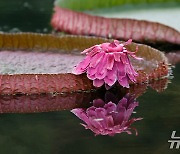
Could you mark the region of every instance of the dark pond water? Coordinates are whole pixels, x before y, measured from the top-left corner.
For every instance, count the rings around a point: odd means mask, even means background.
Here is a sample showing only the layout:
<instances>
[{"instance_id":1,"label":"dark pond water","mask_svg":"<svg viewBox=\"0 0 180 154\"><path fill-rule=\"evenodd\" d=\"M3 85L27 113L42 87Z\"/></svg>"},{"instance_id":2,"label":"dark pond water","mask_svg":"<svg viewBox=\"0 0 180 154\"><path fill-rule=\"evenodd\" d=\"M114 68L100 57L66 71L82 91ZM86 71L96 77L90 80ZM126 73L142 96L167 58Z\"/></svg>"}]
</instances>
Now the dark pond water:
<instances>
[{"instance_id":1,"label":"dark pond water","mask_svg":"<svg viewBox=\"0 0 180 154\"><path fill-rule=\"evenodd\" d=\"M130 135L126 133L117 134L113 136L96 136L91 130L87 130L78 123L83 123L80 119L68 110L43 113L15 114L12 113L0 114L0 154L37 154L54 154L59 153L68 154L75 153L79 154L83 153L90 154L92 153L97 154L115 154L120 153L129 154L133 153L146 154L164 154L179 153L180 149L169 149L170 143L167 142L170 139L172 131L176 131L176 136L180 136L180 79L180 65L176 65L175 69L173 69L173 75L174 77L168 85L167 89L160 93L157 92L151 88L148 88L145 93L137 98L139 106L135 108L136 113L132 113L132 118L142 117L143 119L132 124L132 127L136 128L138 132L137 137L134 132ZM8 0L4 1L0 1L0 29L7 32L14 31L50 32L49 20L51 16L53 1L51 0L38 1L34 0L29 1L21 0L15 1ZM81 97L65 97L65 99L59 98L59 104L55 105L59 110L63 108L61 103L69 102L73 103L69 106L63 107L70 109L75 106L80 107L90 107L93 98L100 97L104 99L105 92L101 92L100 94L91 94L91 98L88 93L80 100ZM23 101L18 102L19 98L15 98L18 105L16 106L5 104L4 105L1 98L0 110L6 112L15 111L25 111L37 105L22 108ZM125 95L121 92L113 91L118 101ZM45 103L43 110L49 107L53 110L53 105L49 106ZM75 104L74 98L81 104ZM35 110L34 108L28 112ZM140 92L142 90L138 88Z\"/></svg>"}]
</instances>

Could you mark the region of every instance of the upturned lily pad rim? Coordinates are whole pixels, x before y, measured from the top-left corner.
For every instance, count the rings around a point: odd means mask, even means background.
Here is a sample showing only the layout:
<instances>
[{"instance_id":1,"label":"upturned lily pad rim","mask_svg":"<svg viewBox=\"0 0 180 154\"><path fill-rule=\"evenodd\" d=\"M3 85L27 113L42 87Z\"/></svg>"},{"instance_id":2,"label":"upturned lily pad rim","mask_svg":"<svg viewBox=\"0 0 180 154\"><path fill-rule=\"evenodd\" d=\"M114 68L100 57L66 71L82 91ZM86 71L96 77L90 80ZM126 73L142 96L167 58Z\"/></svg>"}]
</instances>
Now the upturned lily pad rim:
<instances>
[{"instance_id":1,"label":"upturned lily pad rim","mask_svg":"<svg viewBox=\"0 0 180 154\"><path fill-rule=\"evenodd\" d=\"M146 43L156 43L160 44L162 43L166 43L174 45L179 45L180 43L180 32L173 28L163 24L156 22L149 21L145 20L141 20L121 18L109 18L98 16L96 16L85 13L74 11L56 6L54 8L54 12L51 19L51 24L53 28L57 31L64 32L71 34L78 35L91 35L99 37L103 37L117 39L127 40L130 38L134 39L136 41ZM74 25L75 22L75 27Z\"/></svg>"}]
</instances>

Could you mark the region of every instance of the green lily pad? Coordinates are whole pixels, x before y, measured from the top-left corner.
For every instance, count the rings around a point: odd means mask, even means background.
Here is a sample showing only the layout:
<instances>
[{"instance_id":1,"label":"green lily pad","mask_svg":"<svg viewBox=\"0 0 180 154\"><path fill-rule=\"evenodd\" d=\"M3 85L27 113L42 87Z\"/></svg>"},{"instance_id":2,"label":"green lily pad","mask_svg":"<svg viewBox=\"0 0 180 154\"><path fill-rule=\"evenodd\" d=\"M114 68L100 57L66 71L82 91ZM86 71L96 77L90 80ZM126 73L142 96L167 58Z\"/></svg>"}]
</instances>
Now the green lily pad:
<instances>
[{"instance_id":1,"label":"green lily pad","mask_svg":"<svg viewBox=\"0 0 180 154\"><path fill-rule=\"evenodd\" d=\"M55 3L56 6L60 6L61 7L70 9L79 11L86 10L90 10L100 8L105 8L110 7L123 5L128 4L152 4L150 3L157 4L161 4L170 2L172 3L179 4L180 2L179 0L85 0L87 1L83 0L56 0Z\"/></svg>"}]
</instances>

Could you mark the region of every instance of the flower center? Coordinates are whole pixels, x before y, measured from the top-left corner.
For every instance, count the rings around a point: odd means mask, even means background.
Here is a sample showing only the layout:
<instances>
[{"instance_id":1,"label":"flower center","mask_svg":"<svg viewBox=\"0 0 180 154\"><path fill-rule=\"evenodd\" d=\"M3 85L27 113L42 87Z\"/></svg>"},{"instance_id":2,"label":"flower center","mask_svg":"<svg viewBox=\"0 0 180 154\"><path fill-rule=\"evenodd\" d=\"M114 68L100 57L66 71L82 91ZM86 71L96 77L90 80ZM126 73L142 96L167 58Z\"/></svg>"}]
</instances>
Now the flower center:
<instances>
[{"instance_id":1,"label":"flower center","mask_svg":"<svg viewBox=\"0 0 180 154\"><path fill-rule=\"evenodd\" d=\"M113 43L103 43L101 46L102 50L109 53L112 52L122 52L123 50L124 45L122 44L116 45Z\"/></svg>"}]
</instances>

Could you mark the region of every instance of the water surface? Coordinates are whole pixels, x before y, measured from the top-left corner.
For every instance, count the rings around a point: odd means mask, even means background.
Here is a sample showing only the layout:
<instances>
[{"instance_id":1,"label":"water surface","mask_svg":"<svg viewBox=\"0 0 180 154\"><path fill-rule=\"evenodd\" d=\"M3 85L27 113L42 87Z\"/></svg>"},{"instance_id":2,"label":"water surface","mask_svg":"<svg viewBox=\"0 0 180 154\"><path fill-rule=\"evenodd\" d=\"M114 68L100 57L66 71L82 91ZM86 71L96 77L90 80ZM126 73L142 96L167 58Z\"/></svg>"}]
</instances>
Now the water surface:
<instances>
[{"instance_id":1,"label":"water surface","mask_svg":"<svg viewBox=\"0 0 180 154\"><path fill-rule=\"evenodd\" d=\"M89 130L86 130L78 123L83 122L70 112L70 110L65 110L42 113L32 113L24 114L12 113L0 114L0 154L7 154L15 153L22 154L52 154L61 153L66 154L75 153L79 154L83 153L90 154L94 153L95 154L115 154L120 153L129 154L134 153L151 154L162 153L164 154L179 153L180 150L175 150L177 149L170 150L168 141L170 138L172 131L177 130L177 136L180 136L180 93L179 95L180 87L180 65L177 65L173 72L174 77L166 90L160 93L150 88L141 96L137 98L139 105L135 110L137 112L133 114L134 117L143 117L143 120L133 123L133 125L138 131L138 136L136 136L134 132L131 136L125 133L115 135L114 137L108 136L97 136L95 137L93 132ZM5 1L0 1L0 29L7 32L16 31L49 32L51 31L49 24L53 3L52 0L37 1L33 0L29 1L22 0L16 1L7 0ZM90 98L87 97L83 102L88 103L89 99ZM89 103L87 107L91 105Z\"/></svg>"}]
</instances>

